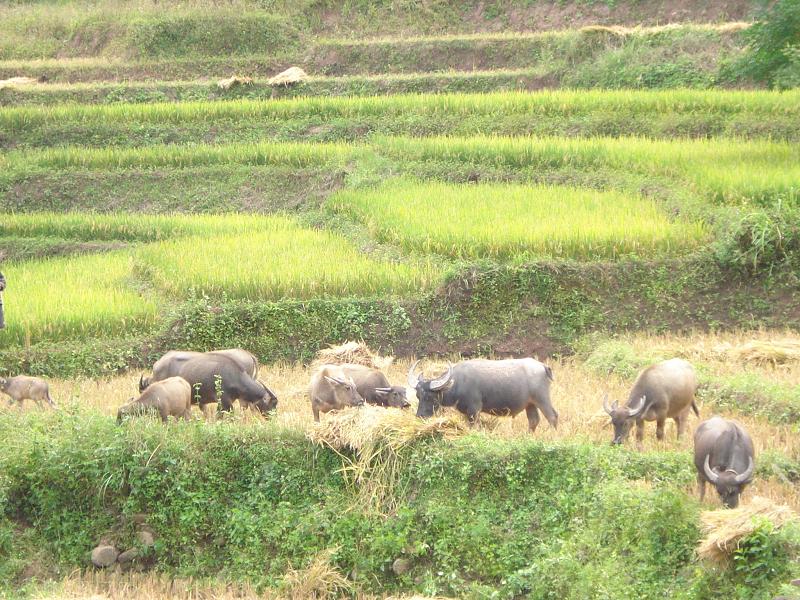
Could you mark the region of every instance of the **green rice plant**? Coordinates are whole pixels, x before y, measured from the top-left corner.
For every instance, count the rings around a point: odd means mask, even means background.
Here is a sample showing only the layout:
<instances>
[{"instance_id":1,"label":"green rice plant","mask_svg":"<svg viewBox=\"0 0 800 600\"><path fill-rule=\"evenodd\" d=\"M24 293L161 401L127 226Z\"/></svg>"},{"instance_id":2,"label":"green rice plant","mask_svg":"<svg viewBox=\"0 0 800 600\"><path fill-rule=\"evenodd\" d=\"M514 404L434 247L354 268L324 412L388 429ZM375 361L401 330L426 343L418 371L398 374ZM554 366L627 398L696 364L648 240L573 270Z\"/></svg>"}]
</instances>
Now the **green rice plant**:
<instances>
[{"instance_id":1,"label":"green rice plant","mask_svg":"<svg viewBox=\"0 0 800 600\"><path fill-rule=\"evenodd\" d=\"M139 148L93 148L71 147L23 152L12 152L0 157L0 169L14 170L47 169L98 169L159 168L163 167L180 168L225 164L268 165L276 164L303 167L343 160L351 150L349 146L341 144L264 143L250 144L208 145L162 145Z\"/></svg>"},{"instance_id":2,"label":"green rice plant","mask_svg":"<svg viewBox=\"0 0 800 600\"><path fill-rule=\"evenodd\" d=\"M373 142L379 150L401 161L429 161L462 162L516 169L547 169L570 168L583 171L606 168L649 175L657 175L688 186L715 203L735 203L754 202L767 205L778 199L791 202L800 202L800 150L796 144L767 141L699 140L653 140L638 138L598 138L576 139L554 137L522 138L476 136L468 138L437 137L433 138L381 138Z\"/></svg>"},{"instance_id":3,"label":"green rice plant","mask_svg":"<svg viewBox=\"0 0 800 600\"><path fill-rule=\"evenodd\" d=\"M3 269L9 285L4 293L7 329L0 331L0 347L27 345L45 340L79 339L135 333L153 323L159 305L156 298L137 293L130 285L131 262L129 256L121 251L106 254L54 259L18 264L6 264Z\"/></svg>"},{"instance_id":4,"label":"green rice plant","mask_svg":"<svg viewBox=\"0 0 800 600\"><path fill-rule=\"evenodd\" d=\"M400 264L374 260L360 253L342 238L326 231L314 231L298 227L284 217L264 217L262 231L245 235L233 233L219 234L208 237L189 237L173 241L162 241L144 246L136 254L137 267L158 289L175 298L184 298L191 289L216 297L225 296L254 300L301 299L335 296L370 296L407 293L430 287L436 278L431 264Z\"/></svg>"},{"instance_id":5,"label":"green rice plant","mask_svg":"<svg viewBox=\"0 0 800 600\"><path fill-rule=\"evenodd\" d=\"M554 257L590 260L616 258L629 255L677 254L696 247L708 238L702 222L671 222L652 200L615 193L554 186L492 185L455 185L401 181L372 190L339 192L329 200L329 208L345 213L366 224L379 240L397 244L408 251L439 254L460 258L493 257L523 260L535 257Z\"/></svg>"}]
</instances>

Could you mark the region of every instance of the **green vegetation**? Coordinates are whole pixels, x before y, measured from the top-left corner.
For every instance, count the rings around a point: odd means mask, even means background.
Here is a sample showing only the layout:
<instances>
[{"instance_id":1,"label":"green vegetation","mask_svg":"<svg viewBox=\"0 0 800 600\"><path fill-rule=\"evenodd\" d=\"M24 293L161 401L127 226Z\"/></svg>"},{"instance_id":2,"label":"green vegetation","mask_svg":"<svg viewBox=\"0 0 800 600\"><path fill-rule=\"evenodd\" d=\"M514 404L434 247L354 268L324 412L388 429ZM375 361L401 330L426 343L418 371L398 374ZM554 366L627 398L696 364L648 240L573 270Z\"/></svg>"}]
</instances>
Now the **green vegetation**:
<instances>
[{"instance_id":1,"label":"green vegetation","mask_svg":"<svg viewBox=\"0 0 800 600\"><path fill-rule=\"evenodd\" d=\"M694 479L689 459L683 452L640 453L579 443L544 444L528 439L502 440L476 433L452 442L422 441L405 450L400 479L390 493L398 496L398 510L385 518L357 505L355 492L342 477L340 455L312 445L298 433L259 423L188 423L165 428L145 421L119 428L109 419L71 405L58 414L0 415L0 432L10 449L0 457L0 530L3 582L12 586L33 553L63 567L81 566L98 538L106 534L123 546L133 541L133 515L143 512L159 536L151 556L161 570L185 576L215 572L222 579L250 581L261 587L276 587L289 564L300 569L322 550L336 545L332 563L343 573L353 573L354 584L367 593L417 591L432 595L570 598L659 598L704 599L713 594L739 598L770 599L782 582L797 572L791 558L798 545L798 532L793 527L744 539L738 551L745 559L737 569L718 570L695 563L694 549L699 537L698 504L681 490ZM397 577L390 566L398 557L408 558L412 569ZM30 525L22 532L13 519L22 519Z\"/></svg>"},{"instance_id":2,"label":"green vegetation","mask_svg":"<svg viewBox=\"0 0 800 600\"><path fill-rule=\"evenodd\" d=\"M617 193L579 190L574 188L512 185L450 185L439 183L402 182L364 191L341 191L329 199L329 206L366 224L372 235L380 241L397 244L406 251L423 254L433 253L459 258L510 258L517 261L546 257L573 258L585 260L612 259L630 255L653 256L685 252L700 244L706 235L702 223L670 222L665 214L651 201Z\"/></svg>"}]
</instances>

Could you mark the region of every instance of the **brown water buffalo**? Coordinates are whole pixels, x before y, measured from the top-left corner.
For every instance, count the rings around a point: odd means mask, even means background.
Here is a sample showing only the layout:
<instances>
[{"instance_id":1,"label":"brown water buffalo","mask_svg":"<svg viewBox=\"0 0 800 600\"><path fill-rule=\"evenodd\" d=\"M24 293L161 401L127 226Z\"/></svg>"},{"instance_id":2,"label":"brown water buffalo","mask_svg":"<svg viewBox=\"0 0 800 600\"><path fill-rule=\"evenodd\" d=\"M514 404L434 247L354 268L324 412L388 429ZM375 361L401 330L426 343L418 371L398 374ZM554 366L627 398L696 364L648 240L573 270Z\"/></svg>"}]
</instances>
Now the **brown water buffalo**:
<instances>
[{"instance_id":1,"label":"brown water buffalo","mask_svg":"<svg viewBox=\"0 0 800 600\"><path fill-rule=\"evenodd\" d=\"M715 416L699 424L694 436L694 461L697 471L697 477L700 499L704 499L706 481L714 485L724 505L730 508L737 508L739 501L739 496L744 487L751 482L755 468L754 461L755 453L751 437L738 422Z\"/></svg>"},{"instance_id":2,"label":"brown water buffalo","mask_svg":"<svg viewBox=\"0 0 800 600\"><path fill-rule=\"evenodd\" d=\"M238 399L243 407L257 409L260 413L265 414L275 409L278 401L274 393L263 384L241 369L239 365L227 356L219 354L201 354L182 363L178 369L177 376L181 377L189 383L192 389L192 402L202 406L212 403L219 403L221 410L227 412L231 410L233 402Z\"/></svg>"},{"instance_id":3,"label":"brown water buffalo","mask_svg":"<svg viewBox=\"0 0 800 600\"><path fill-rule=\"evenodd\" d=\"M471 424L476 423L479 413L514 416L525 410L528 420L529 432L534 433L540 420L539 411L543 413L551 426L556 429L558 422L558 414L550 402L550 384L553 380L551 368L532 358L496 360L477 359L465 361L449 367L446 373L434 379L426 380L415 372L418 361L409 369L408 384L415 389L419 403L417 416L425 418L431 416L441 406L453 407L466 416Z\"/></svg>"},{"instance_id":4,"label":"brown water buffalo","mask_svg":"<svg viewBox=\"0 0 800 600\"><path fill-rule=\"evenodd\" d=\"M329 364L320 366L312 376L309 388L309 395L315 421L319 422L319 414L352 406L360 406L364 404L364 399L359 393L355 382L352 377L346 375L342 366Z\"/></svg>"},{"instance_id":5,"label":"brown water buffalo","mask_svg":"<svg viewBox=\"0 0 800 600\"><path fill-rule=\"evenodd\" d=\"M131 398L130 402L119 408L117 415L117 422L121 423L125 417L149 414L158 414L163 422L167 422L169 416L189 420L191 416L191 409L192 389L188 382L181 377L172 377L152 384L136 399Z\"/></svg>"},{"instance_id":6,"label":"brown water buffalo","mask_svg":"<svg viewBox=\"0 0 800 600\"><path fill-rule=\"evenodd\" d=\"M50 395L48 383L41 378L21 375L8 378L0 378L0 390L10 397L9 405L17 402L21 409L23 400L28 399L33 400L41 409L43 401L46 401L50 407L55 408L55 404Z\"/></svg>"},{"instance_id":7,"label":"brown water buffalo","mask_svg":"<svg viewBox=\"0 0 800 600\"><path fill-rule=\"evenodd\" d=\"M406 408L411 405L406 398L406 388L402 386L391 386L386 376L379 370L362 365L352 364L342 364L341 367L345 375L353 380L359 393L368 404L386 407Z\"/></svg>"},{"instance_id":8,"label":"brown water buffalo","mask_svg":"<svg viewBox=\"0 0 800 600\"><path fill-rule=\"evenodd\" d=\"M626 405L619 408L616 401L610 407L606 396L603 401L604 410L610 415L614 430L613 444L621 444L626 438L634 422L636 423L636 443L640 445L644 437L644 421L657 421L656 438L663 441L665 420L670 417L676 422L678 439L686 429L690 408L699 418L699 412L693 398L697 388L697 379L692 365L683 359L671 359L648 367L639 374L629 395Z\"/></svg>"},{"instance_id":9,"label":"brown water buffalo","mask_svg":"<svg viewBox=\"0 0 800 600\"><path fill-rule=\"evenodd\" d=\"M177 375L182 365L189 360L201 356L224 356L232 360L244 372L254 378L258 377L259 364L257 357L248 351L239 348L206 352L180 351L170 351L165 354L153 365L152 376L148 378L140 376L139 391L143 392L150 384Z\"/></svg>"}]
</instances>

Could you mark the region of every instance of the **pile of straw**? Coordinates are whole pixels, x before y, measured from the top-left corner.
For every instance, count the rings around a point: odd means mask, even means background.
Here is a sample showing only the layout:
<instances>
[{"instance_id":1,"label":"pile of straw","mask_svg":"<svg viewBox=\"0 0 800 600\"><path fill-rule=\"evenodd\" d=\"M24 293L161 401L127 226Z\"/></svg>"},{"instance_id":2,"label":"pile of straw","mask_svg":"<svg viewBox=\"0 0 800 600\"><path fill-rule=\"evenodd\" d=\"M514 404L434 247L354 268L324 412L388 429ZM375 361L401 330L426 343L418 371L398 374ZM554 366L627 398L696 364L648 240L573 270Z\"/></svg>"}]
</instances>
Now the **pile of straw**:
<instances>
[{"instance_id":1,"label":"pile of straw","mask_svg":"<svg viewBox=\"0 0 800 600\"><path fill-rule=\"evenodd\" d=\"M706 536L700 543L697 552L700 558L719 564L726 563L738 547L740 540L749 535L766 519L777 529L789 522L797 519L797 515L787 506L779 505L764 497L754 497L750 503L735 509L707 511L701 514L701 518L703 530Z\"/></svg>"},{"instance_id":2,"label":"pile of straw","mask_svg":"<svg viewBox=\"0 0 800 600\"><path fill-rule=\"evenodd\" d=\"M231 76L230 78L224 79L217 82L217 86L221 89L226 91L240 85L252 85L253 83L252 78L248 77Z\"/></svg>"},{"instance_id":3,"label":"pile of straw","mask_svg":"<svg viewBox=\"0 0 800 600\"><path fill-rule=\"evenodd\" d=\"M753 341L738 345L726 344L715 346L714 350L717 354L721 354L742 362L748 362L763 365L769 364L775 366L797 361L800 361L800 340L783 339L785 340Z\"/></svg>"},{"instance_id":4,"label":"pile of straw","mask_svg":"<svg viewBox=\"0 0 800 600\"><path fill-rule=\"evenodd\" d=\"M397 488L407 455L401 451L413 441L426 437L453 438L468 432L468 427L463 417L453 411L446 411L441 415L425 420L419 419L411 412L393 408L364 406L337 412L328 413L322 421L308 430L307 437L317 444L324 445L340 452L347 449L355 451L355 458L342 454L344 464L342 472L357 492L357 505L361 508L383 514L393 513L398 505L398 499L403 495Z\"/></svg>"},{"instance_id":5,"label":"pile of straw","mask_svg":"<svg viewBox=\"0 0 800 600\"><path fill-rule=\"evenodd\" d=\"M324 364L355 364L362 365L377 369L383 369L388 367L393 361L394 357L382 357L373 351L363 342L348 341L340 345L332 345L325 349L319 350L311 366L316 368Z\"/></svg>"},{"instance_id":6,"label":"pile of straw","mask_svg":"<svg viewBox=\"0 0 800 600\"><path fill-rule=\"evenodd\" d=\"M308 76L303 69L296 67L291 67L276 75L268 80L268 85L273 86L281 85L288 86L305 80Z\"/></svg>"},{"instance_id":7,"label":"pile of straw","mask_svg":"<svg viewBox=\"0 0 800 600\"><path fill-rule=\"evenodd\" d=\"M17 77L14 77L3 80L0 80L0 89L7 87L17 86L22 85L30 85L38 83L39 80L34 78L21 76Z\"/></svg>"},{"instance_id":8,"label":"pile of straw","mask_svg":"<svg viewBox=\"0 0 800 600\"><path fill-rule=\"evenodd\" d=\"M280 587L282 593L280 597L292 600L320 599L350 597L354 589L353 584L340 573L333 565L331 559L338 548L330 548L318 553L308 567L300 570L289 568L282 581Z\"/></svg>"}]
</instances>

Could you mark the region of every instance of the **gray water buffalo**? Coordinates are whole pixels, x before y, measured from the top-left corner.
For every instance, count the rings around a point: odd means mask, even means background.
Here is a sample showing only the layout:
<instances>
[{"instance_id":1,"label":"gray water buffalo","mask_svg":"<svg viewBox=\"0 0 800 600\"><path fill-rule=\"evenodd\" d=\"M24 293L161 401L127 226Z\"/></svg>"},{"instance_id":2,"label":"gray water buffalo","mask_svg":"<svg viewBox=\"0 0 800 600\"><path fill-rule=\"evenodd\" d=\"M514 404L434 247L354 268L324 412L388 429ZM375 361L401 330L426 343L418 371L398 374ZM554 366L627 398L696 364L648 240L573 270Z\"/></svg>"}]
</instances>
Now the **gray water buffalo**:
<instances>
[{"instance_id":1,"label":"gray water buffalo","mask_svg":"<svg viewBox=\"0 0 800 600\"><path fill-rule=\"evenodd\" d=\"M610 415L614 430L613 444L621 444L627 437L634 422L636 423L636 436L637 444L641 445L644 435L644 421L653 421L657 422L656 435L658 440L664 440L664 426L667 418L673 418L677 426L677 438L681 437L686 428L690 408L699 418L699 412L693 398L697 388L697 379L692 365L683 359L670 359L646 368L638 375L625 406L619 407L615 401L610 407L606 396L603 401L604 410Z\"/></svg>"},{"instance_id":2,"label":"gray water buffalo","mask_svg":"<svg viewBox=\"0 0 800 600\"><path fill-rule=\"evenodd\" d=\"M33 400L41 409L44 400L53 408L55 408L55 404L50 396L48 383L41 378L21 375L8 378L0 378L0 390L10 397L9 405L17 402L20 408L22 407L22 401L26 399Z\"/></svg>"},{"instance_id":3,"label":"gray water buffalo","mask_svg":"<svg viewBox=\"0 0 800 600\"><path fill-rule=\"evenodd\" d=\"M244 372L254 378L258 377L259 364L257 357L248 351L239 348L206 352L180 351L170 351L165 354L153 365L152 376L148 378L140 376L139 391L143 392L150 384L177 375L182 365L189 360L201 356L224 356L232 360Z\"/></svg>"},{"instance_id":4,"label":"gray water buffalo","mask_svg":"<svg viewBox=\"0 0 800 600\"><path fill-rule=\"evenodd\" d=\"M117 415L117 423L121 423L125 417L153 414L158 414L163 422L167 422L169 416L189 420L191 416L192 389L188 382L181 377L172 377L152 384L136 399L131 398L128 403L119 408Z\"/></svg>"},{"instance_id":5,"label":"gray water buffalo","mask_svg":"<svg viewBox=\"0 0 800 600\"><path fill-rule=\"evenodd\" d=\"M730 508L737 508L739 501L739 496L745 486L751 482L754 471L754 450L751 438L741 425L734 421L715 416L701 423L694 434L694 461L697 471L697 477L700 499L704 499L706 481L714 485L724 505Z\"/></svg>"},{"instance_id":6,"label":"gray water buffalo","mask_svg":"<svg viewBox=\"0 0 800 600\"><path fill-rule=\"evenodd\" d=\"M391 386L386 376L381 371L366 366L354 364L342 364L341 367L345 375L353 380L359 393L368 404L386 407L406 408L411 405L406 398L406 388L402 386Z\"/></svg>"},{"instance_id":7,"label":"gray water buffalo","mask_svg":"<svg viewBox=\"0 0 800 600\"><path fill-rule=\"evenodd\" d=\"M530 433L535 431L540 421L539 410L543 413L550 425L556 429L558 422L558 414L550 402L550 383L554 380L550 367L532 358L493 360L478 359L465 361L449 367L446 373L437 378L426 380L415 372L418 361L414 363L408 373L408 384L415 389L419 402L417 417L429 417L441 406L454 407L468 418L470 424L475 424L481 412L493 415L506 415L515 416L525 409Z\"/></svg>"},{"instance_id":8,"label":"gray water buffalo","mask_svg":"<svg viewBox=\"0 0 800 600\"><path fill-rule=\"evenodd\" d=\"M360 406L364 404L364 399L359 393L355 382L352 377L346 375L342 366L329 364L320 366L312 376L309 387L309 395L315 421L319 422L319 414L354 406Z\"/></svg>"},{"instance_id":9,"label":"gray water buffalo","mask_svg":"<svg viewBox=\"0 0 800 600\"><path fill-rule=\"evenodd\" d=\"M260 413L265 414L275 409L278 401L274 393L263 384L241 369L239 365L227 356L219 354L203 354L186 360L179 366L177 374L188 382L192 389L192 402L199 404L201 408L207 404L218 402L221 410L227 412L231 410L233 402L238 399L243 407L257 409Z\"/></svg>"}]
</instances>

